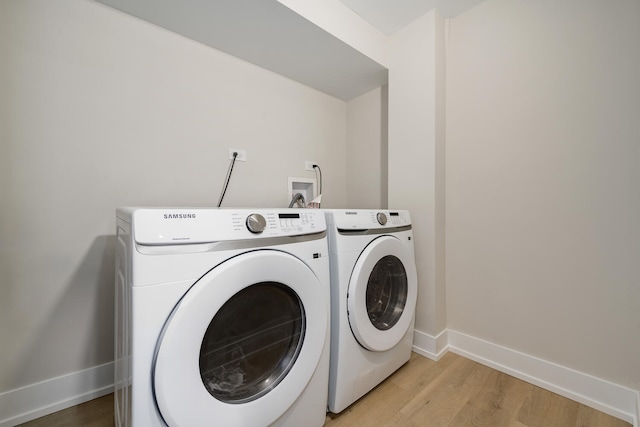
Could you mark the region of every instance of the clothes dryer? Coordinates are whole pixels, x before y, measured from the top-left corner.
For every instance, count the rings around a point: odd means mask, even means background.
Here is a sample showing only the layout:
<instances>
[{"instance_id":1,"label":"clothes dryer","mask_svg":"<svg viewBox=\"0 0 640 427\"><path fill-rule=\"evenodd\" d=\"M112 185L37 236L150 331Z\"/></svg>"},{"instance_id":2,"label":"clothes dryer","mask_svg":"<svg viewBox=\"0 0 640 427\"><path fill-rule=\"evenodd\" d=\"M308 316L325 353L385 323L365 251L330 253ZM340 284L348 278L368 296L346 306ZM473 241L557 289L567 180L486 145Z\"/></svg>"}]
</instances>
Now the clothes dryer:
<instances>
[{"instance_id":1,"label":"clothes dryer","mask_svg":"<svg viewBox=\"0 0 640 427\"><path fill-rule=\"evenodd\" d=\"M355 210L326 210L331 268L331 352L328 408L330 412L339 413L368 392L409 360L412 349L415 310L417 297L417 281L411 220L409 211Z\"/></svg>"},{"instance_id":2,"label":"clothes dryer","mask_svg":"<svg viewBox=\"0 0 640 427\"><path fill-rule=\"evenodd\" d=\"M320 426L325 423L328 383L330 304L329 269L325 219L323 212L261 209L126 209L117 209L115 364L115 426L162 426L177 427L220 426L277 427Z\"/></svg>"}]
</instances>

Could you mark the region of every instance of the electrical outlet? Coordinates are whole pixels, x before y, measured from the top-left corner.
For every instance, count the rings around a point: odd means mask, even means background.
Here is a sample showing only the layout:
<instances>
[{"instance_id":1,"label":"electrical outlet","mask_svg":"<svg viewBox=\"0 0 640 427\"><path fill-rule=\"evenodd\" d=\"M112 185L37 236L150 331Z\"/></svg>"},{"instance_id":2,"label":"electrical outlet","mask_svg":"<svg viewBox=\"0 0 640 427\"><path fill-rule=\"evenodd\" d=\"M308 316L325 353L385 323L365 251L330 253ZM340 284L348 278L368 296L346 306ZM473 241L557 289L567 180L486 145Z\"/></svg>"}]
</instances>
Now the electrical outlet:
<instances>
[{"instance_id":1,"label":"electrical outlet","mask_svg":"<svg viewBox=\"0 0 640 427\"><path fill-rule=\"evenodd\" d=\"M309 171L313 171L314 169L313 165L317 164L316 163L312 161L305 161L305 170Z\"/></svg>"},{"instance_id":2,"label":"electrical outlet","mask_svg":"<svg viewBox=\"0 0 640 427\"><path fill-rule=\"evenodd\" d=\"M233 158L234 153L237 153L236 161L246 162L247 160L247 155L246 150L241 150L237 149L229 148L229 160L232 160Z\"/></svg>"}]
</instances>

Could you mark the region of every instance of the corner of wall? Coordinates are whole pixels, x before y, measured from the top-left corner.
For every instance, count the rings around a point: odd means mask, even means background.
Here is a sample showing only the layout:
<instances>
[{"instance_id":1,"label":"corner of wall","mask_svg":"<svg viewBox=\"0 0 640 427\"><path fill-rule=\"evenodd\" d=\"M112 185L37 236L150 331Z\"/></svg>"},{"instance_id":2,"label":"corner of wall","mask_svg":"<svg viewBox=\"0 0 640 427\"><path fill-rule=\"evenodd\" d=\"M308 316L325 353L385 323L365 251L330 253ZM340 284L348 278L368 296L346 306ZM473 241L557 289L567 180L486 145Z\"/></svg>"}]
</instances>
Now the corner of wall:
<instances>
[{"instance_id":1,"label":"corner of wall","mask_svg":"<svg viewBox=\"0 0 640 427\"><path fill-rule=\"evenodd\" d=\"M388 85L383 85L381 89L380 133L381 137L381 162L380 166L381 172L381 182L380 197L381 203L380 207L384 209L388 209L388 164L389 160L388 137L388 112L389 108L388 93Z\"/></svg>"},{"instance_id":2,"label":"corner of wall","mask_svg":"<svg viewBox=\"0 0 640 427\"><path fill-rule=\"evenodd\" d=\"M446 329L435 336L429 334L418 330L414 330L413 351L423 356L435 361L439 360L449 350L448 343L448 334Z\"/></svg>"}]
</instances>

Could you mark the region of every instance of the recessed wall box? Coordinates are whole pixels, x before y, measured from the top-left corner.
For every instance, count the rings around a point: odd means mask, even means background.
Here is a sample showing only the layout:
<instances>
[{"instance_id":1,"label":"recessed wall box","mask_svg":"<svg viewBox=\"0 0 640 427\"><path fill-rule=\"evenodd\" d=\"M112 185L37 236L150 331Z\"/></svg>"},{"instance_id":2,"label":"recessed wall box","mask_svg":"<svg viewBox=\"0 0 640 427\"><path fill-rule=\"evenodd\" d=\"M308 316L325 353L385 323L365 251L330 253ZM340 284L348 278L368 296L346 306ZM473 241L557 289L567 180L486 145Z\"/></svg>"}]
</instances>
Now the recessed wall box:
<instances>
[{"instance_id":1,"label":"recessed wall box","mask_svg":"<svg viewBox=\"0 0 640 427\"><path fill-rule=\"evenodd\" d=\"M317 196L316 192L317 184L317 180L314 178L290 177L288 179L288 195L287 206L291 201L294 196L299 193L304 197L305 204L310 202Z\"/></svg>"}]
</instances>

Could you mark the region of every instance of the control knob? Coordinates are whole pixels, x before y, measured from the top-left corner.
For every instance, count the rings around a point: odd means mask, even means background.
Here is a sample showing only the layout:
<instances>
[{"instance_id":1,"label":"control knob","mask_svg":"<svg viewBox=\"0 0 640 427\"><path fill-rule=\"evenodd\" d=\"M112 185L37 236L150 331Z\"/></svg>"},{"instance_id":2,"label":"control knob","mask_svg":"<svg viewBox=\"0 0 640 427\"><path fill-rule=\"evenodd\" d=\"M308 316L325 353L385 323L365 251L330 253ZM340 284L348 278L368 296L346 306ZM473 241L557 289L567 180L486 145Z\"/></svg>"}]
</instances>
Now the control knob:
<instances>
[{"instance_id":1,"label":"control knob","mask_svg":"<svg viewBox=\"0 0 640 427\"><path fill-rule=\"evenodd\" d=\"M246 226L249 231L255 234L262 233L266 227L266 220L262 215L255 213L249 215L246 219Z\"/></svg>"},{"instance_id":2,"label":"control knob","mask_svg":"<svg viewBox=\"0 0 640 427\"><path fill-rule=\"evenodd\" d=\"M384 213L380 212L376 215L377 220L380 225L386 225L387 221L387 217Z\"/></svg>"}]
</instances>

